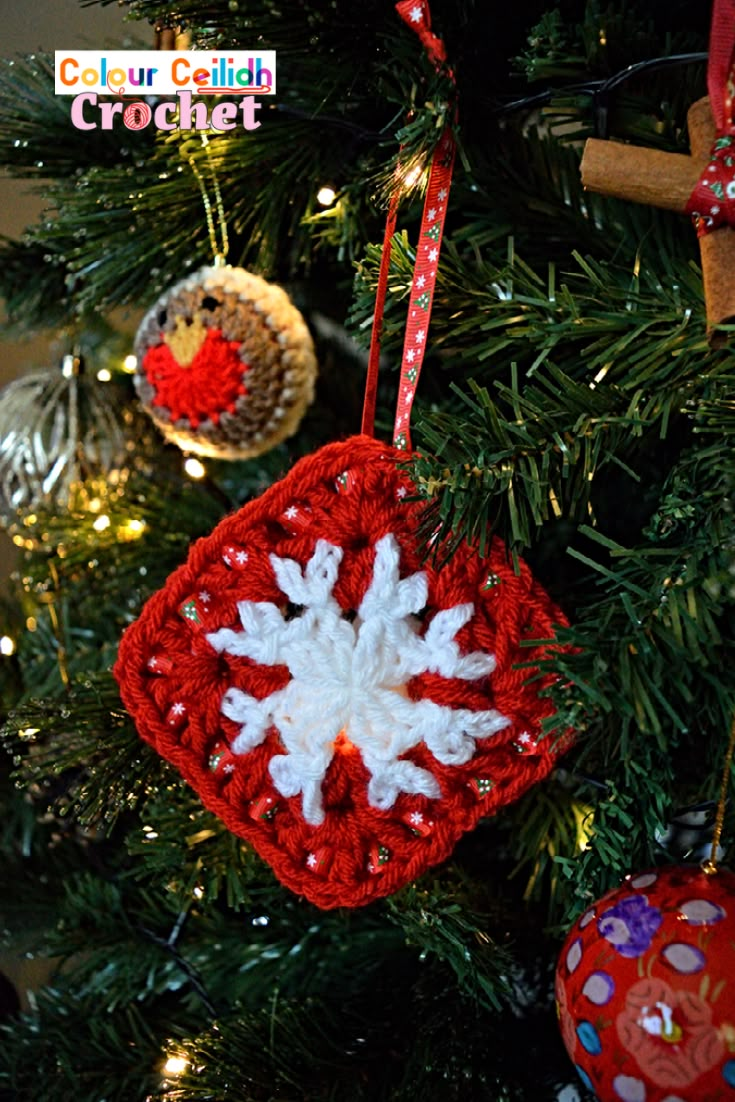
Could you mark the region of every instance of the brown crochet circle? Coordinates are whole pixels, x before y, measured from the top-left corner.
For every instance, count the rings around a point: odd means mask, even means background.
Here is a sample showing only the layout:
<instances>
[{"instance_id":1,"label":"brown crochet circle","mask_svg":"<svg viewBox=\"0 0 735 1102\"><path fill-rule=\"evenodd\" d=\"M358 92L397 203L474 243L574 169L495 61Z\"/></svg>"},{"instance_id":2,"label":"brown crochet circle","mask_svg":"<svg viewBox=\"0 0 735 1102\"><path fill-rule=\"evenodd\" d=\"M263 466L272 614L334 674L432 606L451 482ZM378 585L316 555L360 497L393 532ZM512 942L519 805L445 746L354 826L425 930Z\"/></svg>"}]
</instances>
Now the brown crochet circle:
<instances>
[{"instance_id":1,"label":"brown crochet circle","mask_svg":"<svg viewBox=\"0 0 735 1102\"><path fill-rule=\"evenodd\" d=\"M312 339L303 318L283 289L237 267L205 268L184 279L162 295L145 315L134 342L137 361L135 384L141 403L166 438L186 451L215 458L248 458L261 454L294 433L312 399L317 368ZM170 397L188 388L197 398L182 399L177 407ZM155 367L165 360L165 377ZM187 354L182 358L176 358L183 348Z\"/></svg>"}]
</instances>

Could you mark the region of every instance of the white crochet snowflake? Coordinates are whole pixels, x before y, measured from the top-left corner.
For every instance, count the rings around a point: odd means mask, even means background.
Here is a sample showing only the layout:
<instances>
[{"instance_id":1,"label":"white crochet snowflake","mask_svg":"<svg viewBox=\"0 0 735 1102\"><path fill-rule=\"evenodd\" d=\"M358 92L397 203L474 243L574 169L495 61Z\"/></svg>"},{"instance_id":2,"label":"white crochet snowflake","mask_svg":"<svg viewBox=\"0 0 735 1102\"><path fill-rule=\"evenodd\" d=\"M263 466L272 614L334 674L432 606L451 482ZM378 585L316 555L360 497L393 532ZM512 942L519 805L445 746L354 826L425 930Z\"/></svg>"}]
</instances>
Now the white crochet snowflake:
<instances>
[{"instance_id":1,"label":"white crochet snowflake","mask_svg":"<svg viewBox=\"0 0 735 1102\"><path fill-rule=\"evenodd\" d=\"M489 737L512 722L496 710L474 711L408 698L406 684L411 677L426 672L471 681L488 675L496 666L493 656L480 652L462 655L454 636L473 614L473 605L468 603L437 612L422 635L415 615L427 604L428 586L424 572L399 578L400 551L396 538L387 534L376 543L373 577L352 623L333 595L343 550L321 539L303 571L297 562L274 555L269 556L280 589L291 602L304 608L301 615L287 621L279 607L271 602L242 601L237 605L243 630L222 629L206 636L216 651L249 658L263 666L286 665L292 677L286 686L261 701L233 686L224 695L221 712L242 727L232 744L232 752L242 755L263 742L270 728L276 726L286 752L272 756L269 768L276 788L285 798L301 794L304 820L315 826L323 821L322 783L335 752L335 743L341 732L359 751L370 775L367 800L375 809L388 810L401 792L439 798L442 790L434 774L401 757L423 741L439 763L458 766L473 758L476 739Z\"/></svg>"}]
</instances>

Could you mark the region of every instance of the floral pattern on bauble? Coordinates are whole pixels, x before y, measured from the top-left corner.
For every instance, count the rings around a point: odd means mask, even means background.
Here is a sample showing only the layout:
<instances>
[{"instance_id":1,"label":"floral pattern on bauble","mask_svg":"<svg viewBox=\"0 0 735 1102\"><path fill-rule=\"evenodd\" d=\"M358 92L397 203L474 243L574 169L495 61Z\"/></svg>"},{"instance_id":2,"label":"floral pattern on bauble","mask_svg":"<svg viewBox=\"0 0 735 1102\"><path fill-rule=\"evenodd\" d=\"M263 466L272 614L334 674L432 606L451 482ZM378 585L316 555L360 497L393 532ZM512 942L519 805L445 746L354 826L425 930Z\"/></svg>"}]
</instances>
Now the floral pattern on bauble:
<instances>
[{"instance_id":1,"label":"floral pattern on bauble","mask_svg":"<svg viewBox=\"0 0 735 1102\"><path fill-rule=\"evenodd\" d=\"M607 909L598 921L598 928L601 935L624 957L639 957L649 949L653 937L661 926L662 918L660 910L649 904L646 896L633 895L624 898L614 906Z\"/></svg>"},{"instance_id":2,"label":"floral pattern on bauble","mask_svg":"<svg viewBox=\"0 0 735 1102\"><path fill-rule=\"evenodd\" d=\"M712 1008L694 993L676 991L668 984L657 979L644 979L628 990L625 1009L617 1018L617 1029L623 1047L634 1056L638 1065L651 1082L664 1087L681 1088L688 1086L717 1063L724 1053L724 1043L712 1023Z\"/></svg>"},{"instance_id":3,"label":"floral pattern on bauble","mask_svg":"<svg viewBox=\"0 0 735 1102\"><path fill-rule=\"evenodd\" d=\"M623 884L587 909L571 929L559 957L556 979L556 996L563 1041L584 1085L602 1102L726 1102L735 1096L735 874L721 868L709 876L697 865L649 870L626 878Z\"/></svg>"}]
</instances>

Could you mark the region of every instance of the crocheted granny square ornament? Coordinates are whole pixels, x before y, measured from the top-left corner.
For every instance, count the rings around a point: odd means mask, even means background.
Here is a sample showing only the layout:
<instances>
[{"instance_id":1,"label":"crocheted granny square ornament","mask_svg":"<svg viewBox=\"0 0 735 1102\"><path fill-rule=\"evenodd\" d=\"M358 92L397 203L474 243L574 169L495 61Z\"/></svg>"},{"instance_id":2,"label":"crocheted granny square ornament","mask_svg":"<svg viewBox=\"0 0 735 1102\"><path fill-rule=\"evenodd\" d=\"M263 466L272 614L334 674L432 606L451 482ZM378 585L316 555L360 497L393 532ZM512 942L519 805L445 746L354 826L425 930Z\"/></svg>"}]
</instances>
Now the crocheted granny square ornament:
<instances>
[{"instance_id":1,"label":"crocheted granny square ornament","mask_svg":"<svg viewBox=\"0 0 735 1102\"><path fill-rule=\"evenodd\" d=\"M538 693L549 678L528 682L534 671L512 668L540 657L544 648L521 648L524 639L549 639L564 618L524 564L516 576L498 539L485 559L465 545L439 570L421 562L415 532L422 504L408 501L413 485L396 463L406 455L365 435L327 446L297 463L287 477L218 525L211 535L193 545L187 562L146 605L139 620L125 631L114 673L140 734L174 765L230 830L248 840L286 886L324 908L360 905L390 893L448 856L461 834L548 774L567 738L540 738L542 719L553 711L551 702Z\"/></svg>"},{"instance_id":2,"label":"crocheted granny square ornament","mask_svg":"<svg viewBox=\"0 0 735 1102\"><path fill-rule=\"evenodd\" d=\"M141 403L167 439L187 451L216 458L249 458L268 450L295 432L313 396L316 362L312 341L304 320L283 289L239 267L215 266L195 272L162 295L142 320L135 341L137 367L134 379Z\"/></svg>"}]
</instances>

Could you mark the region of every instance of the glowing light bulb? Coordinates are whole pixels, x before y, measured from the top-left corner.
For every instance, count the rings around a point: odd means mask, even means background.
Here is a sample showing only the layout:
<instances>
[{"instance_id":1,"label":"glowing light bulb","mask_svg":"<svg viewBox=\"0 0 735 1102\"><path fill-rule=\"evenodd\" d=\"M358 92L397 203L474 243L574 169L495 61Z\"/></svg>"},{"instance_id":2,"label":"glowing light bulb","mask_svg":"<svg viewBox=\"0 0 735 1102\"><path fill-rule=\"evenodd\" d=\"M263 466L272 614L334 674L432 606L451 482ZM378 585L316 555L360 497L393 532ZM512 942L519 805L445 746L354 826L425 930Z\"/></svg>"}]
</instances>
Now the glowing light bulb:
<instances>
[{"instance_id":1,"label":"glowing light bulb","mask_svg":"<svg viewBox=\"0 0 735 1102\"><path fill-rule=\"evenodd\" d=\"M407 171L403 178L404 185L408 188L412 187L417 183L421 176L422 172L422 168L419 166L415 166L408 171Z\"/></svg>"},{"instance_id":2,"label":"glowing light bulb","mask_svg":"<svg viewBox=\"0 0 735 1102\"><path fill-rule=\"evenodd\" d=\"M103 368L98 371L96 376L98 381L105 382L111 381L112 376L110 370Z\"/></svg>"},{"instance_id":3,"label":"glowing light bulb","mask_svg":"<svg viewBox=\"0 0 735 1102\"><path fill-rule=\"evenodd\" d=\"M102 532L110 526L111 522L109 516L102 514L96 518L92 526L97 532Z\"/></svg>"},{"instance_id":4,"label":"glowing light bulb","mask_svg":"<svg viewBox=\"0 0 735 1102\"><path fill-rule=\"evenodd\" d=\"M127 373L134 373L137 366L137 357L133 354L128 354L123 361L123 370Z\"/></svg>"},{"instance_id":5,"label":"glowing light bulb","mask_svg":"<svg viewBox=\"0 0 735 1102\"><path fill-rule=\"evenodd\" d=\"M206 469L202 463L197 459L193 457L186 458L184 465L184 472L191 478L197 480L202 479L206 473Z\"/></svg>"},{"instance_id":6,"label":"glowing light bulb","mask_svg":"<svg viewBox=\"0 0 735 1102\"><path fill-rule=\"evenodd\" d=\"M0 653L4 656L12 656L16 650L16 643L12 638L4 634L0 639Z\"/></svg>"},{"instance_id":7,"label":"glowing light bulb","mask_svg":"<svg viewBox=\"0 0 735 1102\"><path fill-rule=\"evenodd\" d=\"M171 1056L166 1061L164 1065L164 1072L168 1075L179 1076L186 1070L190 1063L185 1058L177 1056Z\"/></svg>"},{"instance_id":8,"label":"glowing light bulb","mask_svg":"<svg viewBox=\"0 0 735 1102\"><path fill-rule=\"evenodd\" d=\"M331 186L325 185L320 188L317 194L317 200L322 206L327 207L331 206L334 202L336 198L336 191Z\"/></svg>"},{"instance_id":9,"label":"glowing light bulb","mask_svg":"<svg viewBox=\"0 0 735 1102\"><path fill-rule=\"evenodd\" d=\"M145 521L138 519L132 519L119 526L117 533L119 539L126 540L133 540L139 538L144 532L147 526Z\"/></svg>"}]
</instances>

